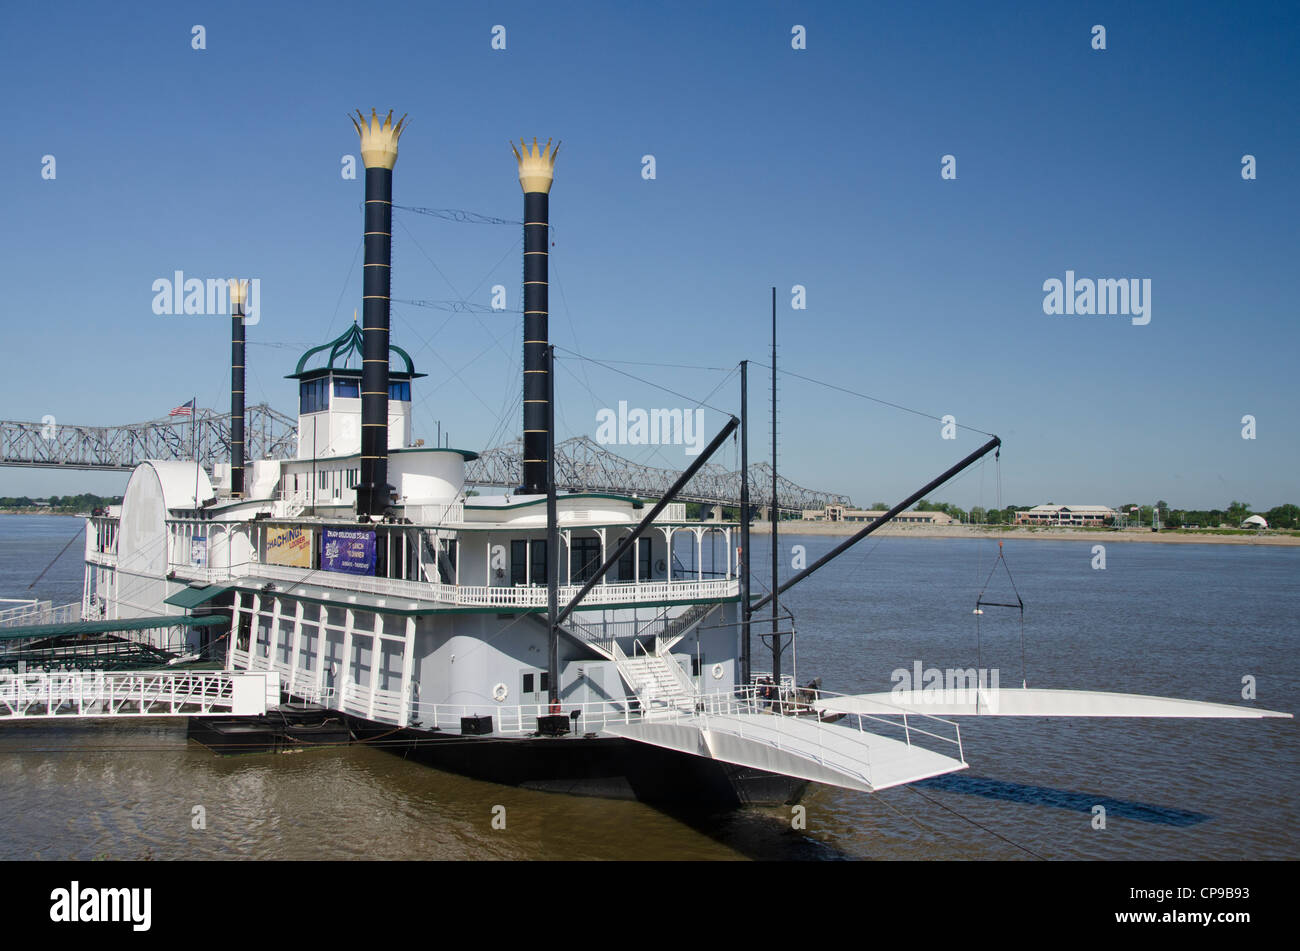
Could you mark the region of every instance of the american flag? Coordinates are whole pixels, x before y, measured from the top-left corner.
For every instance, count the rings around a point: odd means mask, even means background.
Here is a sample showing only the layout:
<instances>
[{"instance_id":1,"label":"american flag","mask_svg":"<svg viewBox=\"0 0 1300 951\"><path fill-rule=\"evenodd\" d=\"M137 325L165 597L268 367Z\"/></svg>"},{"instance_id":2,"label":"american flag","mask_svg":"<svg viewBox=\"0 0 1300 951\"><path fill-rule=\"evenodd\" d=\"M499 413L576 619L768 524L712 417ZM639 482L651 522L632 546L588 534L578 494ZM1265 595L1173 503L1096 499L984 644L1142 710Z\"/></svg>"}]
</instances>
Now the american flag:
<instances>
[{"instance_id":1,"label":"american flag","mask_svg":"<svg viewBox=\"0 0 1300 951\"><path fill-rule=\"evenodd\" d=\"M194 399L173 409L169 412L169 417L182 416L192 416L195 408L195 400Z\"/></svg>"}]
</instances>

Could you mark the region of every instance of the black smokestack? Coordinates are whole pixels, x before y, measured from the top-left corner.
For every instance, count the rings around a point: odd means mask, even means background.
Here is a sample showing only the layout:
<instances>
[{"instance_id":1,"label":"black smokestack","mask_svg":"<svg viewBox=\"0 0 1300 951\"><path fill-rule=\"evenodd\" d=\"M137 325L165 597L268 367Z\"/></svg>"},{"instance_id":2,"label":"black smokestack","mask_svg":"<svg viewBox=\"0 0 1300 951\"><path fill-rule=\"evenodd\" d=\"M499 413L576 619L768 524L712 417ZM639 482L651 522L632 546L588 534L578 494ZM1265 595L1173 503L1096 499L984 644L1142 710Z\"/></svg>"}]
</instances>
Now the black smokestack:
<instances>
[{"instance_id":1,"label":"black smokestack","mask_svg":"<svg viewBox=\"0 0 1300 951\"><path fill-rule=\"evenodd\" d=\"M544 494L548 491L547 468L548 407L551 390L547 371L546 354L548 343L548 283L549 193L553 180L554 161L559 145L552 151L550 141L540 152L535 138L531 151L521 139L520 150L513 149L518 162L519 179L524 192L524 266L523 289L524 328L523 437L523 484L520 491L526 494Z\"/></svg>"},{"instance_id":2,"label":"black smokestack","mask_svg":"<svg viewBox=\"0 0 1300 951\"><path fill-rule=\"evenodd\" d=\"M242 498L244 494L245 439L244 430L245 396L245 337L244 306L246 282L233 278L229 281L232 318L231 370L231 467L230 482L232 498Z\"/></svg>"},{"instance_id":3,"label":"black smokestack","mask_svg":"<svg viewBox=\"0 0 1300 951\"><path fill-rule=\"evenodd\" d=\"M358 515L374 516L383 514L390 502L387 472L389 365L392 187L392 172L397 156L397 143L404 126L405 116L394 125L391 111L382 122L373 109L369 122L358 110L359 121L353 120L361 140L361 152L366 171L364 224L362 413L360 473L356 502Z\"/></svg>"}]
</instances>

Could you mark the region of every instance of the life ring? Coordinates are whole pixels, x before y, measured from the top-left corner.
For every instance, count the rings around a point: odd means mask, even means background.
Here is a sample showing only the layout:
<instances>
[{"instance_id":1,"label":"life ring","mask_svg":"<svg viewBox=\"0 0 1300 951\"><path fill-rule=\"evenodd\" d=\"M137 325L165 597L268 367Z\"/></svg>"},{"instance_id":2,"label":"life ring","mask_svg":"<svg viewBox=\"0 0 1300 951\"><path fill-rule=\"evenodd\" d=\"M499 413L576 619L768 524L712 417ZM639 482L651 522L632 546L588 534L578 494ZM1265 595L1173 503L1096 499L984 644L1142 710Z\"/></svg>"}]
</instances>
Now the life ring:
<instances>
[{"instance_id":1,"label":"life ring","mask_svg":"<svg viewBox=\"0 0 1300 951\"><path fill-rule=\"evenodd\" d=\"M722 663L715 663L711 669L713 678L718 681L723 677L724 669Z\"/></svg>"},{"instance_id":2,"label":"life ring","mask_svg":"<svg viewBox=\"0 0 1300 951\"><path fill-rule=\"evenodd\" d=\"M503 683L498 683L493 690L493 697L499 704L505 701L508 695L508 687Z\"/></svg>"}]
</instances>

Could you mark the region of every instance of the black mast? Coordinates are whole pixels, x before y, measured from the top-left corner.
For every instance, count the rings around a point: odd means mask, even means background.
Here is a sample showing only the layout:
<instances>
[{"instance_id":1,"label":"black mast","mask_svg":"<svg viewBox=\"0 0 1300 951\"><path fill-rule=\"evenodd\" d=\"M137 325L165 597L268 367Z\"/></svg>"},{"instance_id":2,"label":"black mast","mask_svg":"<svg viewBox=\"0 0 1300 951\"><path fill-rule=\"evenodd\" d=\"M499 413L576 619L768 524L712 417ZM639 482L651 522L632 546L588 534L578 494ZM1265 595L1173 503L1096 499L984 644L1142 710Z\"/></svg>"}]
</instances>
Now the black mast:
<instances>
[{"instance_id":1,"label":"black mast","mask_svg":"<svg viewBox=\"0 0 1300 951\"><path fill-rule=\"evenodd\" d=\"M392 176L397 154L397 143L404 126L405 116L394 125L391 110L384 121L373 110L369 121L358 111L359 122L353 120L361 140L361 150L365 173L363 296L363 358L361 392L361 432L359 484L356 488L356 508L358 516L382 516L391 501L387 478L392 201Z\"/></svg>"},{"instance_id":2,"label":"black mast","mask_svg":"<svg viewBox=\"0 0 1300 951\"><path fill-rule=\"evenodd\" d=\"M750 505L748 471L747 378L747 360L742 360L740 365L741 371L741 438L740 461L741 476L740 495L741 547L740 570L742 641L741 650L742 672L742 684L750 684L752 663L751 650L750 567Z\"/></svg>"},{"instance_id":3,"label":"black mast","mask_svg":"<svg viewBox=\"0 0 1300 951\"><path fill-rule=\"evenodd\" d=\"M231 423L230 446L231 452L230 493L232 498L239 499L244 497L245 435L245 323L244 318L245 282L233 278L229 282L232 320L231 371Z\"/></svg>"},{"instance_id":4,"label":"black mast","mask_svg":"<svg viewBox=\"0 0 1300 951\"><path fill-rule=\"evenodd\" d=\"M548 639L548 699L551 705L559 701L558 645L560 625L558 614L558 563L559 555L557 497L554 462L554 346L547 344L543 356L547 384L545 416L546 427L545 444L546 457L545 464L547 537L546 543L547 559L548 611L549 624Z\"/></svg>"},{"instance_id":5,"label":"black mast","mask_svg":"<svg viewBox=\"0 0 1300 951\"><path fill-rule=\"evenodd\" d=\"M779 693L781 678L781 649L779 629L778 552L778 531L779 513L777 491L777 365L776 342L776 288L772 287L772 356L771 379L772 436L771 558L772 574L771 598L772 604L772 641L773 681Z\"/></svg>"},{"instance_id":6,"label":"black mast","mask_svg":"<svg viewBox=\"0 0 1300 951\"><path fill-rule=\"evenodd\" d=\"M553 425L549 404L551 388L546 378L546 349L548 345L548 280L549 192L553 183L554 163L558 145L553 150L549 143L539 151L536 138L530 151L521 138L520 149L512 147L517 159L520 183L524 193L523 356L523 441L521 494L539 494L550 491L546 483L549 457L546 450Z\"/></svg>"}]
</instances>

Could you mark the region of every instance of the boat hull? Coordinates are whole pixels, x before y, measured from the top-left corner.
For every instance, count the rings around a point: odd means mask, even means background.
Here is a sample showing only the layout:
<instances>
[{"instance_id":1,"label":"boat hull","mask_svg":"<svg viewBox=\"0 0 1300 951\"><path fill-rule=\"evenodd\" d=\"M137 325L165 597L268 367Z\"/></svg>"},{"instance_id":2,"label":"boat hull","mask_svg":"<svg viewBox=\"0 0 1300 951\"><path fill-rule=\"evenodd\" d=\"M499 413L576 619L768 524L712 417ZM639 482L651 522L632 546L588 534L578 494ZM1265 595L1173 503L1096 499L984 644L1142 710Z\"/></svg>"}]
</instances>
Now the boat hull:
<instances>
[{"instance_id":1,"label":"boat hull","mask_svg":"<svg viewBox=\"0 0 1300 951\"><path fill-rule=\"evenodd\" d=\"M806 780L678 752L619 737L586 736L528 737L465 736L401 728L351 716L347 719L357 739L434 768L485 781L548 792L638 801L682 807L733 808L751 805L791 804L799 801L810 783Z\"/></svg>"}]
</instances>

